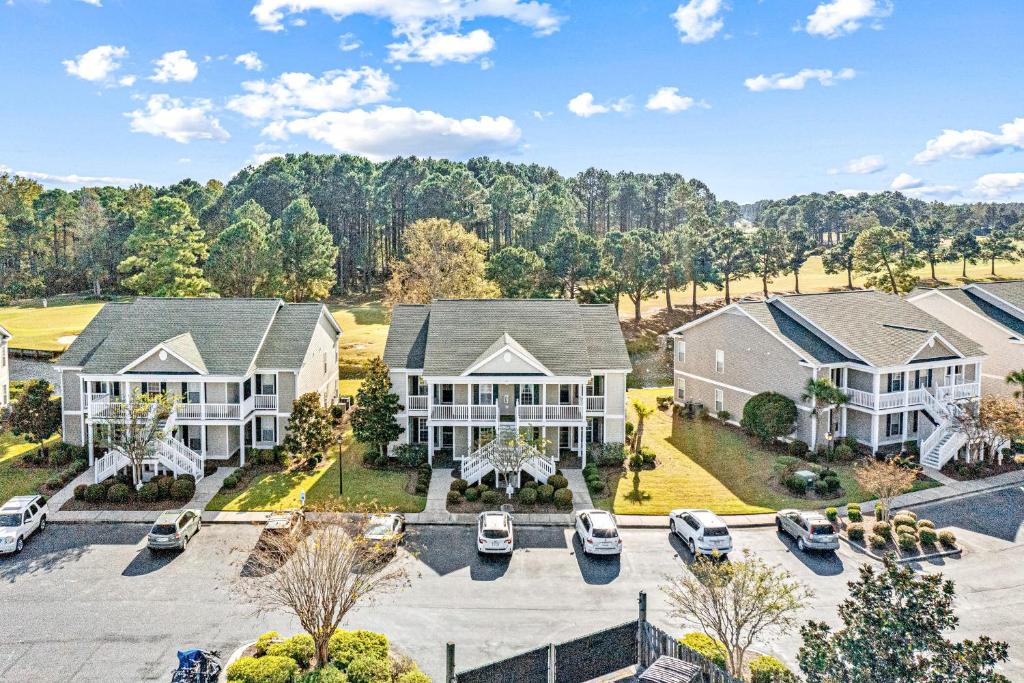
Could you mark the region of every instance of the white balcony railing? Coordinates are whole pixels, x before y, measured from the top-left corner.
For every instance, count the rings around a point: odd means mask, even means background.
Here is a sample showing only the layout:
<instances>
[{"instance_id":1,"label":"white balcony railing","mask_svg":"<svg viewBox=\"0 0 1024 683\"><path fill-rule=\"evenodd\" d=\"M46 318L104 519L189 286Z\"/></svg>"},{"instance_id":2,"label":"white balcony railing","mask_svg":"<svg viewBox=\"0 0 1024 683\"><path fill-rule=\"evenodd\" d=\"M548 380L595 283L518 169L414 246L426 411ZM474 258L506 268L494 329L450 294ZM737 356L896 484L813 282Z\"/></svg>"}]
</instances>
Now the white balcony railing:
<instances>
[{"instance_id":1,"label":"white balcony railing","mask_svg":"<svg viewBox=\"0 0 1024 683\"><path fill-rule=\"evenodd\" d=\"M241 419L241 405L236 403L175 403L174 408L177 420L226 420Z\"/></svg>"},{"instance_id":2,"label":"white balcony railing","mask_svg":"<svg viewBox=\"0 0 1024 683\"><path fill-rule=\"evenodd\" d=\"M519 405L516 410L517 419L527 421L543 421L544 417L544 407L537 405Z\"/></svg>"},{"instance_id":3,"label":"white balcony railing","mask_svg":"<svg viewBox=\"0 0 1024 683\"><path fill-rule=\"evenodd\" d=\"M932 388L922 388L903 391L888 392L875 395L869 392L853 389L844 390L850 398L850 405L882 410L897 408L920 406L929 406L933 407L934 399L944 402L975 398L980 395L980 386L977 382L936 386Z\"/></svg>"},{"instance_id":4,"label":"white balcony railing","mask_svg":"<svg viewBox=\"0 0 1024 683\"><path fill-rule=\"evenodd\" d=\"M497 417L497 406L493 405L472 405L470 408L470 419L474 421L494 421Z\"/></svg>"},{"instance_id":5,"label":"white balcony railing","mask_svg":"<svg viewBox=\"0 0 1024 683\"><path fill-rule=\"evenodd\" d=\"M469 416L469 405L434 405L431 414L431 418L435 420L468 420Z\"/></svg>"},{"instance_id":6,"label":"white balcony railing","mask_svg":"<svg viewBox=\"0 0 1024 683\"><path fill-rule=\"evenodd\" d=\"M546 420L556 420L560 421L571 420L581 420L582 416L578 405L559 405L555 406L546 406L545 413Z\"/></svg>"},{"instance_id":7,"label":"white balcony railing","mask_svg":"<svg viewBox=\"0 0 1024 683\"><path fill-rule=\"evenodd\" d=\"M424 395L409 395L407 402L407 411L426 411L428 406L428 396Z\"/></svg>"},{"instance_id":8,"label":"white balcony railing","mask_svg":"<svg viewBox=\"0 0 1024 683\"><path fill-rule=\"evenodd\" d=\"M542 421L581 421L583 417L579 406L575 404L571 405L537 406L517 406L517 420L535 422Z\"/></svg>"},{"instance_id":9,"label":"white balcony railing","mask_svg":"<svg viewBox=\"0 0 1024 683\"><path fill-rule=\"evenodd\" d=\"M257 410L277 410L278 404L278 399L277 395L256 394L254 398L254 408Z\"/></svg>"},{"instance_id":10,"label":"white balcony railing","mask_svg":"<svg viewBox=\"0 0 1024 683\"><path fill-rule=\"evenodd\" d=\"M952 401L976 398L980 395L980 384L977 382L943 385L936 388L936 396L939 400Z\"/></svg>"},{"instance_id":11,"label":"white balcony railing","mask_svg":"<svg viewBox=\"0 0 1024 683\"><path fill-rule=\"evenodd\" d=\"M600 412L604 411L605 405L605 396L587 396L586 400L587 412Z\"/></svg>"}]
</instances>

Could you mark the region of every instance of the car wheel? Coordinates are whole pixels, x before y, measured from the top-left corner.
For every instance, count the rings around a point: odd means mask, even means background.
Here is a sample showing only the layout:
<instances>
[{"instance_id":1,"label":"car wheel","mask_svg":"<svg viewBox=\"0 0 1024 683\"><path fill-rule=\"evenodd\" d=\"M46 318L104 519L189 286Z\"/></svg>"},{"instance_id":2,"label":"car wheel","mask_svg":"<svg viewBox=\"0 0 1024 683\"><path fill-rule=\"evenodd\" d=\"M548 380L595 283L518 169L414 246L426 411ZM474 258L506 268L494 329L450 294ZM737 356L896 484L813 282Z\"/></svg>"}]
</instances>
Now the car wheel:
<instances>
[{"instance_id":1,"label":"car wheel","mask_svg":"<svg viewBox=\"0 0 1024 683\"><path fill-rule=\"evenodd\" d=\"M677 534L676 524L674 519L670 519L670 532L673 534Z\"/></svg>"},{"instance_id":2,"label":"car wheel","mask_svg":"<svg viewBox=\"0 0 1024 683\"><path fill-rule=\"evenodd\" d=\"M16 545L16 553L20 553L23 549L24 545L24 538L20 536L17 540Z\"/></svg>"},{"instance_id":3,"label":"car wheel","mask_svg":"<svg viewBox=\"0 0 1024 683\"><path fill-rule=\"evenodd\" d=\"M39 531L43 531L45 529L47 522L47 520L45 516L43 516L40 521L40 523L38 529Z\"/></svg>"},{"instance_id":4,"label":"car wheel","mask_svg":"<svg viewBox=\"0 0 1024 683\"><path fill-rule=\"evenodd\" d=\"M776 519L775 525L777 529L777 531L781 533L783 530L783 528L782 524L780 520Z\"/></svg>"},{"instance_id":5,"label":"car wheel","mask_svg":"<svg viewBox=\"0 0 1024 683\"><path fill-rule=\"evenodd\" d=\"M691 539L688 543L688 548L692 556L696 557L696 549L694 541Z\"/></svg>"},{"instance_id":6,"label":"car wheel","mask_svg":"<svg viewBox=\"0 0 1024 683\"><path fill-rule=\"evenodd\" d=\"M805 551L805 543L803 538L802 537L797 540L797 546L800 551L803 552Z\"/></svg>"},{"instance_id":7,"label":"car wheel","mask_svg":"<svg viewBox=\"0 0 1024 683\"><path fill-rule=\"evenodd\" d=\"M183 552L185 551L188 543L189 537L187 536L183 536L181 544L180 551Z\"/></svg>"}]
</instances>

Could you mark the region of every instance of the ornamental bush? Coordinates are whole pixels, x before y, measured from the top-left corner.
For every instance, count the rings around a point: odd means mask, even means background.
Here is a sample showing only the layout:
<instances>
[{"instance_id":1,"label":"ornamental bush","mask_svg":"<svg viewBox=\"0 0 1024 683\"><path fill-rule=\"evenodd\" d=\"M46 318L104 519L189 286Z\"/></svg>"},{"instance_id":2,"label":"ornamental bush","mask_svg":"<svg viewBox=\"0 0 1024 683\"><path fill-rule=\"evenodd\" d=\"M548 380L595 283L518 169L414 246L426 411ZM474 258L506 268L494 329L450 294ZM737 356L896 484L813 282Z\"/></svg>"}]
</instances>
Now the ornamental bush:
<instances>
[{"instance_id":1,"label":"ornamental bush","mask_svg":"<svg viewBox=\"0 0 1024 683\"><path fill-rule=\"evenodd\" d=\"M85 498L88 502L97 503L104 501L106 498L107 488L102 484L92 484L94 485L89 485L85 493Z\"/></svg>"},{"instance_id":2,"label":"ornamental bush","mask_svg":"<svg viewBox=\"0 0 1024 683\"><path fill-rule=\"evenodd\" d=\"M454 505L461 503L463 499L463 497L458 490L450 490L447 494L447 503Z\"/></svg>"},{"instance_id":3,"label":"ornamental bush","mask_svg":"<svg viewBox=\"0 0 1024 683\"><path fill-rule=\"evenodd\" d=\"M902 533L897 536L897 543L901 550L910 551L917 549L917 536L907 533Z\"/></svg>"},{"instance_id":4,"label":"ornamental bush","mask_svg":"<svg viewBox=\"0 0 1024 683\"><path fill-rule=\"evenodd\" d=\"M750 683L781 683L788 680L794 680L792 674L786 666L782 662L775 658L767 655L762 655L753 659L749 665L750 679Z\"/></svg>"},{"instance_id":5,"label":"ornamental bush","mask_svg":"<svg viewBox=\"0 0 1024 683\"><path fill-rule=\"evenodd\" d=\"M110 487L106 493L106 500L109 502L119 504L128 502L131 496L132 492L130 487L124 484L119 483Z\"/></svg>"},{"instance_id":6,"label":"ornamental bush","mask_svg":"<svg viewBox=\"0 0 1024 683\"><path fill-rule=\"evenodd\" d=\"M561 475L556 474L548 478L547 484L551 486L556 490L566 488L568 487L568 482L567 478Z\"/></svg>"},{"instance_id":7,"label":"ornamental bush","mask_svg":"<svg viewBox=\"0 0 1024 683\"><path fill-rule=\"evenodd\" d=\"M724 669L726 665L727 651L723 643L703 633L693 632L685 635L679 639L679 643L688 648L702 655L708 659L718 667Z\"/></svg>"},{"instance_id":8,"label":"ornamental bush","mask_svg":"<svg viewBox=\"0 0 1024 683\"><path fill-rule=\"evenodd\" d=\"M884 508L883 503L879 502L875 504L874 511L874 518L877 520L882 520L884 515Z\"/></svg>"},{"instance_id":9,"label":"ornamental bush","mask_svg":"<svg viewBox=\"0 0 1024 683\"><path fill-rule=\"evenodd\" d=\"M534 488L523 488L519 491L518 498L520 503L526 505L533 505L537 500L537 490Z\"/></svg>"},{"instance_id":10,"label":"ornamental bush","mask_svg":"<svg viewBox=\"0 0 1024 683\"><path fill-rule=\"evenodd\" d=\"M538 494L538 501L542 503L548 503L552 501L554 493L554 487L549 484L545 484L537 488Z\"/></svg>"},{"instance_id":11,"label":"ornamental bush","mask_svg":"<svg viewBox=\"0 0 1024 683\"><path fill-rule=\"evenodd\" d=\"M475 487L468 487L464 493L465 499L470 502L474 502L478 500L480 496L479 490Z\"/></svg>"},{"instance_id":12,"label":"ornamental bush","mask_svg":"<svg viewBox=\"0 0 1024 683\"><path fill-rule=\"evenodd\" d=\"M919 530L919 539L922 544L934 545L938 539L938 535L934 528L922 526Z\"/></svg>"},{"instance_id":13,"label":"ornamental bush","mask_svg":"<svg viewBox=\"0 0 1024 683\"><path fill-rule=\"evenodd\" d=\"M451 482L450 489L452 491L456 491L461 493L465 491L469 487L469 483L464 479L455 479Z\"/></svg>"},{"instance_id":14,"label":"ornamental bush","mask_svg":"<svg viewBox=\"0 0 1024 683\"><path fill-rule=\"evenodd\" d=\"M266 656L282 656L292 658L303 670L315 656L315 647L313 639L310 635L304 633L295 635L283 641L270 644L266 649Z\"/></svg>"},{"instance_id":15,"label":"ornamental bush","mask_svg":"<svg viewBox=\"0 0 1024 683\"><path fill-rule=\"evenodd\" d=\"M830 521L834 523L838 520L838 509L835 507L828 507L825 511L826 518Z\"/></svg>"},{"instance_id":16,"label":"ornamental bush","mask_svg":"<svg viewBox=\"0 0 1024 683\"><path fill-rule=\"evenodd\" d=\"M345 672L348 678L349 683L391 683L392 675L390 661L386 658L381 658L368 655L360 655L352 660Z\"/></svg>"},{"instance_id":17,"label":"ornamental bush","mask_svg":"<svg viewBox=\"0 0 1024 683\"><path fill-rule=\"evenodd\" d=\"M348 677L337 668L329 664L325 667L308 672L300 679L302 683L348 683Z\"/></svg>"},{"instance_id":18,"label":"ornamental bush","mask_svg":"<svg viewBox=\"0 0 1024 683\"><path fill-rule=\"evenodd\" d=\"M191 500L195 493L195 482L184 477L188 475L184 475L176 480L171 486L170 491L171 498L177 501L185 502Z\"/></svg>"},{"instance_id":19,"label":"ornamental bush","mask_svg":"<svg viewBox=\"0 0 1024 683\"><path fill-rule=\"evenodd\" d=\"M346 671L350 663L357 657L364 656L379 659L387 659L389 650L389 644L386 636L371 631L363 630L348 631L339 629L330 638L328 649L331 661L342 670Z\"/></svg>"},{"instance_id":20,"label":"ornamental bush","mask_svg":"<svg viewBox=\"0 0 1024 683\"><path fill-rule=\"evenodd\" d=\"M938 539L943 546L949 548L956 548L956 536L952 531L944 530L938 533Z\"/></svg>"},{"instance_id":21,"label":"ornamental bush","mask_svg":"<svg viewBox=\"0 0 1024 683\"><path fill-rule=\"evenodd\" d=\"M625 462L627 454L624 444L616 442L604 443L600 448L599 454L596 455L597 463L602 466L617 466L621 467Z\"/></svg>"},{"instance_id":22,"label":"ornamental bush","mask_svg":"<svg viewBox=\"0 0 1024 683\"><path fill-rule=\"evenodd\" d=\"M872 526L872 533L879 536L888 540L888 539L892 538L892 526L887 522L875 522Z\"/></svg>"},{"instance_id":23,"label":"ornamental bush","mask_svg":"<svg viewBox=\"0 0 1024 683\"><path fill-rule=\"evenodd\" d=\"M872 534L869 540L870 546L874 549L884 549L887 544L887 539L877 534Z\"/></svg>"},{"instance_id":24,"label":"ornamental bush","mask_svg":"<svg viewBox=\"0 0 1024 683\"><path fill-rule=\"evenodd\" d=\"M85 484L78 484L74 489L74 498L77 500L86 500L86 493L88 489L89 485Z\"/></svg>"},{"instance_id":25,"label":"ornamental bush","mask_svg":"<svg viewBox=\"0 0 1024 683\"><path fill-rule=\"evenodd\" d=\"M861 522L863 518L862 512L859 504L854 503L850 503L847 507L847 513L848 519L852 522Z\"/></svg>"},{"instance_id":26,"label":"ornamental bush","mask_svg":"<svg viewBox=\"0 0 1024 683\"><path fill-rule=\"evenodd\" d=\"M480 499L486 506L494 506L500 504L501 500L501 494L495 490L487 490L481 494Z\"/></svg>"},{"instance_id":27,"label":"ornamental bush","mask_svg":"<svg viewBox=\"0 0 1024 683\"><path fill-rule=\"evenodd\" d=\"M572 507L573 497L572 491L567 488L560 488L554 492L553 499L555 506L561 509L568 509Z\"/></svg>"},{"instance_id":28,"label":"ornamental bush","mask_svg":"<svg viewBox=\"0 0 1024 683\"><path fill-rule=\"evenodd\" d=\"M600 480L595 480L588 483L588 487L589 491L593 494L597 494L602 493L606 489L606 485L604 481Z\"/></svg>"},{"instance_id":29,"label":"ornamental bush","mask_svg":"<svg viewBox=\"0 0 1024 683\"><path fill-rule=\"evenodd\" d=\"M431 683L430 677L418 669L413 669L400 675L397 680L397 683Z\"/></svg>"},{"instance_id":30,"label":"ornamental bush","mask_svg":"<svg viewBox=\"0 0 1024 683\"><path fill-rule=\"evenodd\" d=\"M396 458L401 465L408 468L412 468L417 467L421 464L427 462L428 456L426 447L421 444L402 444L395 449L395 454Z\"/></svg>"},{"instance_id":31,"label":"ornamental bush","mask_svg":"<svg viewBox=\"0 0 1024 683\"><path fill-rule=\"evenodd\" d=\"M260 658L250 657L242 657L227 667L227 679L233 683L291 683L299 668L295 661L288 657L276 656L265 656Z\"/></svg>"},{"instance_id":32,"label":"ornamental bush","mask_svg":"<svg viewBox=\"0 0 1024 683\"><path fill-rule=\"evenodd\" d=\"M765 442L770 442L791 433L794 429L797 418L797 409L793 400L774 392L762 392L749 399L743 409L741 425L745 431Z\"/></svg>"},{"instance_id":33,"label":"ornamental bush","mask_svg":"<svg viewBox=\"0 0 1024 683\"><path fill-rule=\"evenodd\" d=\"M908 534L917 537L917 530L915 527L904 524L897 524L894 529L894 533L897 537L903 534Z\"/></svg>"},{"instance_id":34,"label":"ornamental bush","mask_svg":"<svg viewBox=\"0 0 1024 683\"><path fill-rule=\"evenodd\" d=\"M849 461L853 459L855 454L855 450L845 443L842 443L834 447L833 452L833 459L841 461Z\"/></svg>"},{"instance_id":35,"label":"ornamental bush","mask_svg":"<svg viewBox=\"0 0 1024 683\"><path fill-rule=\"evenodd\" d=\"M926 527L928 528L935 529L935 525L933 521L926 519L922 519L917 522L918 529L922 529Z\"/></svg>"},{"instance_id":36,"label":"ornamental bush","mask_svg":"<svg viewBox=\"0 0 1024 683\"><path fill-rule=\"evenodd\" d=\"M807 443L801 440L794 440L789 443L787 448L789 455L798 458L802 458L809 452L809 447Z\"/></svg>"},{"instance_id":37,"label":"ornamental bush","mask_svg":"<svg viewBox=\"0 0 1024 683\"><path fill-rule=\"evenodd\" d=\"M257 657L261 657L267 654L267 650L270 645L280 640L280 634L276 631L269 631L259 636L254 645Z\"/></svg>"},{"instance_id":38,"label":"ornamental bush","mask_svg":"<svg viewBox=\"0 0 1024 683\"><path fill-rule=\"evenodd\" d=\"M141 502L155 502L160 499L159 488L155 483L149 482L142 486L138 493L138 497Z\"/></svg>"},{"instance_id":39,"label":"ornamental bush","mask_svg":"<svg viewBox=\"0 0 1024 683\"><path fill-rule=\"evenodd\" d=\"M851 523L847 528L847 533L850 540L860 542L864 540L865 530L863 525L859 523Z\"/></svg>"},{"instance_id":40,"label":"ornamental bush","mask_svg":"<svg viewBox=\"0 0 1024 683\"><path fill-rule=\"evenodd\" d=\"M806 480L795 475L788 476L784 482L787 489L792 493L796 495L805 495L807 488L807 484Z\"/></svg>"}]
</instances>

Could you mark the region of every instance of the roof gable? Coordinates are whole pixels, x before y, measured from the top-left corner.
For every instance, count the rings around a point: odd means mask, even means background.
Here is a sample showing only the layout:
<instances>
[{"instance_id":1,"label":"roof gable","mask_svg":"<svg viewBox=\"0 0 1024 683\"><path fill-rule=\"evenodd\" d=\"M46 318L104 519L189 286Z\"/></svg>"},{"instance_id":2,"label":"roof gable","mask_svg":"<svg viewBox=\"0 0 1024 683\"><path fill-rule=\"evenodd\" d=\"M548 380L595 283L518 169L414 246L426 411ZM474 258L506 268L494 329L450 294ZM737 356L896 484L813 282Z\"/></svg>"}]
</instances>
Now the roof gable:
<instances>
[{"instance_id":1,"label":"roof gable","mask_svg":"<svg viewBox=\"0 0 1024 683\"><path fill-rule=\"evenodd\" d=\"M120 370L118 374L133 372L174 372L178 373L191 371L203 375L208 374L208 370L191 334L186 332L160 343Z\"/></svg>"},{"instance_id":2,"label":"roof gable","mask_svg":"<svg viewBox=\"0 0 1024 683\"><path fill-rule=\"evenodd\" d=\"M541 374L549 376L553 374L544 365L507 333L503 333L488 349L481 354L475 362L461 374L465 375L476 374L482 375L503 374Z\"/></svg>"}]
</instances>

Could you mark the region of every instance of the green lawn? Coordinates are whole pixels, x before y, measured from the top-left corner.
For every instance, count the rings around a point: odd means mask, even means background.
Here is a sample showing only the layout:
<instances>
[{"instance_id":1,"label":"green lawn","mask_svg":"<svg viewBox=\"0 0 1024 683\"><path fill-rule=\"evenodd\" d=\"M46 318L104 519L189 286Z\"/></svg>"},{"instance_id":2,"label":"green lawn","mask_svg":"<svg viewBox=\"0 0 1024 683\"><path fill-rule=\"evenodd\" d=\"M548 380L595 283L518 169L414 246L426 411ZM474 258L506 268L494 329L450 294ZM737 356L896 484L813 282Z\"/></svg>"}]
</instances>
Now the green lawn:
<instances>
[{"instance_id":1,"label":"green lawn","mask_svg":"<svg viewBox=\"0 0 1024 683\"><path fill-rule=\"evenodd\" d=\"M63 351L70 343L70 338L80 333L102 307L102 303L70 303L68 304L52 304L45 308L38 306L22 306L0 307L0 326L6 328L12 335L10 347L54 351Z\"/></svg>"},{"instance_id":2,"label":"green lawn","mask_svg":"<svg viewBox=\"0 0 1024 683\"><path fill-rule=\"evenodd\" d=\"M36 492L40 486L56 472L46 467L38 468L20 466L20 457L26 453L35 449L37 444L27 443L22 439L5 432L0 432L0 505L11 497L18 495L24 495Z\"/></svg>"},{"instance_id":3,"label":"green lawn","mask_svg":"<svg viewBox=\"0 0 1024 683\"><path fill-rule=\"evenodd\" d=\"M375 470L363 467L361 460L366 447L354 441L350 430L346 435L342 448L344 464L344 496L339 498L339 468L335 449L330 456L330 464L313 472L268 473L257 476L246 489L237 491L223 491L217 494L206 508L212 510L230 510L241 511L286 509L299 507L301 492L305 490L307 507L322 504L336 504L340 499L346 507L376 507L404 512L420 512L425 507L426 497L408 494L404 489L409 475L405 472Z\"/></svg>"},{"instance_id":4,"label":"green lawn","mask_svg":"<svg viewBox=\"0 0 1024 683\"><path fill-rule=\"evenodd\" d=\"M674 418L669 411L656 410L645 422L643 444L654 450L660 463L656 470L640 472L638 483L631 472L618 481L617 490L596 502L621 514L664 514L677 507L706 508L720 514L747 514L771 512L785 507L818 508L869 499L859 488L853 476L853 467L848 464L833 464L847 496L831 500L793 497L776 484L779 472L794 459L763 448L746 436L713 420ZM671 388L629 390L629 401L639 400L653 407L657 396L671 395ZM935 482L920 482L916 488L935 486ZM630 404L630 418L635 424L636 418Z\"/></svg>"}]
</instances>

